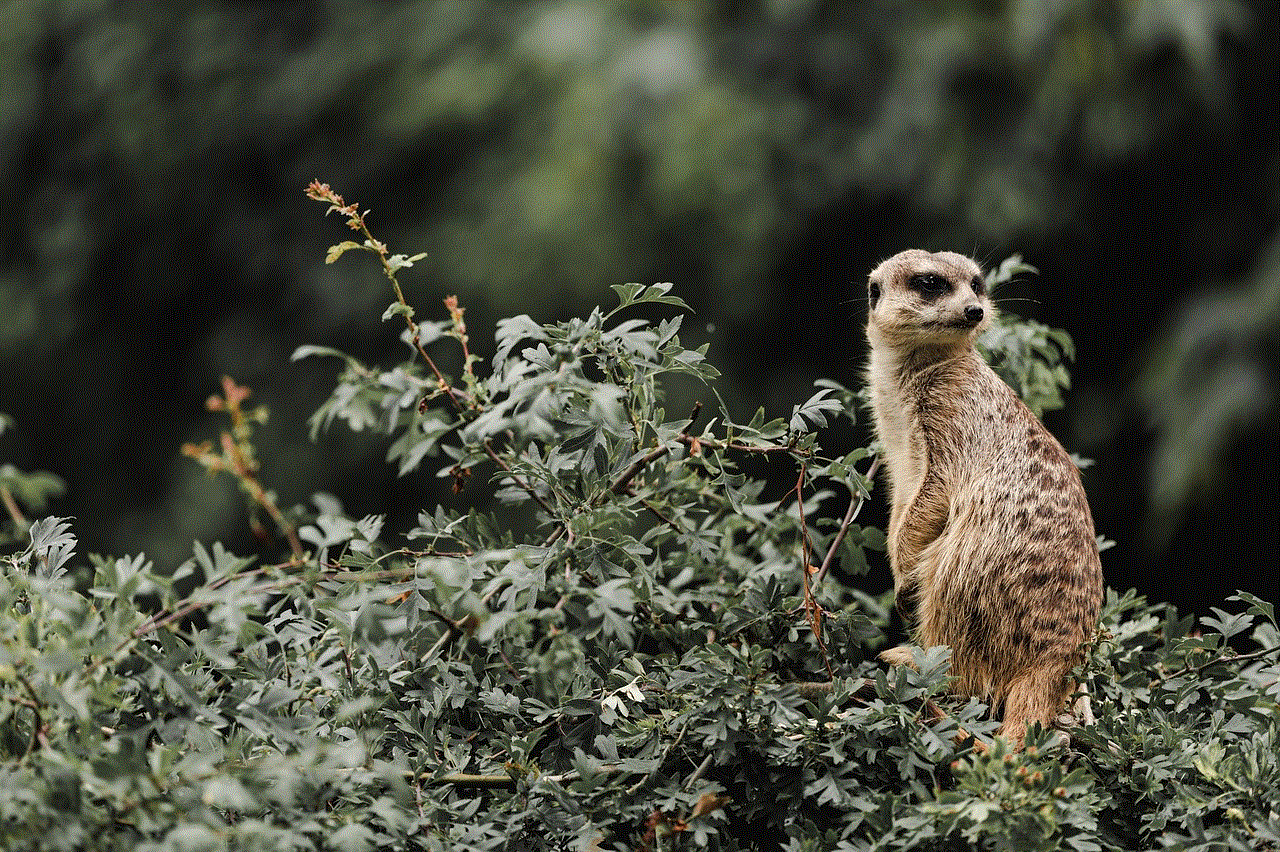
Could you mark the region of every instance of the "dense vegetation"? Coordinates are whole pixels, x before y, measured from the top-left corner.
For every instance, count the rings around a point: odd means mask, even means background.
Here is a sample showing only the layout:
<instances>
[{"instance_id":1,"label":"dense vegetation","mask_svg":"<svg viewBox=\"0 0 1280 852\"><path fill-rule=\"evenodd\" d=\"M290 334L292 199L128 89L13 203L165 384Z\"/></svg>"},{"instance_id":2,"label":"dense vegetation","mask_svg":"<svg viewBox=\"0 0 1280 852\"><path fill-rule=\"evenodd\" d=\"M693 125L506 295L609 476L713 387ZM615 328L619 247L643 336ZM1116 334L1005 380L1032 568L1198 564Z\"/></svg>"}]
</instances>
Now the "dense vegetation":
<instances>
[{"instance_id":1,"label":"dense vegetation","mask_svg":"<svg viewBox=\"0 0 1280 852\"><path fill-rule=\"evenodd\" d=\"M384 435L400 472L431 471L453 484L450 504L424 507L411 530L392 530L381 516L350 517L332 494L288 508L260 478L253 433L266 415L231 378L207 407L230 422L217 440L183 448L194 461L241 484L255 529L277 560L241 558L217 543L201 545L172 577L144 557L80 556L70 520L25 521L58 485L49 475L0 470L11 547L0 579L0 845L7 850L434 849L588 850L751 849L1280 849L1280 639L1272 605L1242 592L1198 624L1131 594L1108 593L1101 629L1080 675L1094 697L1096 726L1031 733L1025 753L978 752L952 741L958 725L983 738L996 727L981 704L947 697L946 649L921 649L918 670L883 671L873 657L886 641L887 601L859 591L858 580L883 547L883 532L855 522L874 482L873 447L834 448L833 420L859 416L860 393L826 381L785 420L733 422L720 404L707 354L679 342L686 307L670 285L616 285L616 304L567 321L539 325L524 315L498 321L492 345L474 345L457 298L427 319L405 300L398 276L422 259L393 253L368 230L363 211L316 183L308 191L357 232L329 252L371 254L396 293L383 318L403 327L403 363L379 368L325 347L303 347L294 357L334 357L341 369L332 395L311 420L312 433L342 427ZM1001 374L1040 412L1060 404L1071 340L1037 323L1003 319L981 341ZM679 379L701 383L701 401L690 410L665 410L666 389ZM764 471L788 470L789 490L771 494ZM1015 257L988 275L995 287L1023 268Z\"/></svg>"}]
</instances>

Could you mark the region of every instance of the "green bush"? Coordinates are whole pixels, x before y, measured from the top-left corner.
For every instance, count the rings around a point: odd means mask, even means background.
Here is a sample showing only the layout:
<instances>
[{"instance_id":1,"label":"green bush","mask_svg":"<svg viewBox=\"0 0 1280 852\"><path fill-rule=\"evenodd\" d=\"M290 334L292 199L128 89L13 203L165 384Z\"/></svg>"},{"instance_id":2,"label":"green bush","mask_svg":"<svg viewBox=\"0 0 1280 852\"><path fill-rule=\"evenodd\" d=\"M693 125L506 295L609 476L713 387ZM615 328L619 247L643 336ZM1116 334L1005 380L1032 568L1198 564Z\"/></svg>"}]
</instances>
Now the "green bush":
<instances>
[{"instance_id":1,"label":"green bush","mask_svg":"<svg viewBox=\"0 0 1280 852\"><path fill-rule=\"evenodd\" d=\"M879 669L889 600L861 593L854 583L885 536L855 520L871 486L871 449L828 455L818 438L831 419L855 415L858 394L827 381L786 419L735 423L717 402L707 354L679 343L684 306L667 285L617 285L618 306L544 326L523 315L499 322L489 358L472 352L461 305L448 297L443 320L417 319L396 278L421 258L393 254L369 233L361 211L316 183L309 192L346 218L357 237L330 250L372 253L395 288L385 319L404 324L405 362L385 370L317 346L296 353L342 359L335 391L311 421L315 433L337 422L387 436L390 461L406 475L429 471L452 482L456 505L424 508L410 531L391 532L381 516L349 517L335 498L317 494L312 507L281 508L257 475L252 428L265 416L229 378L209 407L231 419L218 441L183 448L196 462L239 481L258 529L282 557L258 562L201 543L171 577L140 557L78 559L69 521L49 517L28 526L0 579L0 846L7 850L436 849L586 850L753 849L1280 849L1277 627L1271 605L1245 593L1200 625L1132 595L1111 594L1081 679L1092 691L1097 725L1072 729L1068 745L1037 729L1019 755L954 744L958 727L985 738L996 728L980 702L947 696L947 649L922 649L919 671ZM1066 381L1067 336L1028 322L1001 322L982 342L1004 376L1041 410L1055 406ZM20 503L37 510L57 481L4 468L0 482L13 536L24 528ZM668 413L664 397L679 376L702 382L705 405ZM1019 269L1016 259L990 275L993 286ZM790 488L770 486L764 472L781 468Z\"/></svg>"}]
</instances>

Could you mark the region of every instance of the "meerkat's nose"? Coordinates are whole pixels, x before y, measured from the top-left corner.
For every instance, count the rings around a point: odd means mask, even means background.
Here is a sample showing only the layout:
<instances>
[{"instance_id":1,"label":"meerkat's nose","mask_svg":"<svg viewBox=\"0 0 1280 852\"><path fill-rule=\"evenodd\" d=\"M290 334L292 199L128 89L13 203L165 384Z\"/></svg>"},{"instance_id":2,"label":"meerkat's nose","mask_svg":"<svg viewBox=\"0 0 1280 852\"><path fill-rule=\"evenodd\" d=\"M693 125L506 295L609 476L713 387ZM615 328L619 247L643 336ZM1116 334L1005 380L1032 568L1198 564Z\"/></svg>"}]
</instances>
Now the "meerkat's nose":
<instances>
[{"instance_id":1,"label":"meerkat's nose","mask_svg":"<svg viewBox=\"0 0 1280 852\"><path fill-rule=\"evenodd\" d=\"M984 309L978 305L970 305L965 310L965 316L966 320L976 325L979 322L984 318Z\"/></svg>"}]
</instances>

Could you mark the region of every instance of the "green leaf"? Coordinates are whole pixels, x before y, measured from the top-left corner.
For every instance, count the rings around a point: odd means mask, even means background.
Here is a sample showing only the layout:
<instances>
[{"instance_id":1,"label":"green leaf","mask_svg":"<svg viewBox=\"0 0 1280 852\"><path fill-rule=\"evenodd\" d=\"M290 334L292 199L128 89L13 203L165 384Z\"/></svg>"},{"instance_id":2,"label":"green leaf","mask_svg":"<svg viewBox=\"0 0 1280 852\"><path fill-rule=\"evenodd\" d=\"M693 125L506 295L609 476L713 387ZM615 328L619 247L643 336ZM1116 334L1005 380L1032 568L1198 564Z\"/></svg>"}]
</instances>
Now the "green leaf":
<instances>
[{"instance_id":1,"label":"green leaf","mask_svg":"<svg viewBox=\"0 0 1280 852\"><path fill-rule=\"evenodd\" d=\"M820 428L827 425L827 412L840 412L844 410L842 403L837 399L828 398L834 391L830 388L823 388L813 395L804 403L793 408L792 416L788 425L788 431L795 433L805 433L811 428Z\"/></svg>"},{"instance_id":2,"label":"green leaf","mask_svg":"<svg viewBox=\"0 0 1280 852\"><path fill-rule=\"evenodd\" d=\"M403 316L411 320L415 312L410 305L400 302L395 302L390 304L380 319L385 321L395 316Z\"/></svg>"},{"instance_id":3,"label":"green leaf","mask_svg":"<svg viewBox=\"0 0 1280 852\"><path fill-rule=\"evenodd\" d=\"M687 303L678 297L667 295L674 285L670 283L659 283L647 286L636 283L610 285L619 298L619 306L609 313L606 317L611 317L619 311L632 305L646 303L656 303L673 305L687 311L692 311Z\"/></svg>"},{"instance_id":4,"label":"green leaf","mask_svg":"<svg viewBox=\"0 0 1280 852\"><path fill-rule=\"evenodd\" d=\"M329 347L308 344L297 347L292 354L290 360L297 361L311 357L335 357L340 358L349 362L355 362L352 357L336 349Z\"/></svg>"},{"instance_id":5,"label":"green leaf","mask_svg":"<svg viewBox=\"0 0 1280 852\"><path fill-rule=\"evenodd\" d=\"M388 258L387 262L390 272L393 273L403 268L413 267L414 263L426 257L426 253L420 253L410 257L400 254L395 254Z\"/></svg>"},{"instance_id":6,"label":"green leaf","mask_svg":"<svg viewBox=\"0 0 1280 852\"><path fill-rule=\"evenodd\" d=\"M365 246L353 241L343 241L330 247L327 252L325 260L325 264L332 264L348 251L354 249L365 249Z\"/></svg>"}]
</instances>

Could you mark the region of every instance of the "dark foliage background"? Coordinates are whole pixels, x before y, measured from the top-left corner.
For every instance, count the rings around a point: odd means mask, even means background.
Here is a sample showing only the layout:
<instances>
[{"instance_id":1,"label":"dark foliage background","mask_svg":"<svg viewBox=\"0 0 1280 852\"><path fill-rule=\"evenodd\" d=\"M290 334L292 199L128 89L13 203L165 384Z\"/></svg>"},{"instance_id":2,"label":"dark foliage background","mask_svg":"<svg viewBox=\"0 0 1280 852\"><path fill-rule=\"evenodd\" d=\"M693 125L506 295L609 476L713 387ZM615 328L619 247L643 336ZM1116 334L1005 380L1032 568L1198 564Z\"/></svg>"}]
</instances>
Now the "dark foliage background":
<instances>
[{"instance_id":1,"label":"dark foliage background","mask_svg":"<svg viewBox=\"0 0 1280 852\"><path fill-rule=\"evenodd\" d=\"M196 538L251 551L240 497L177 452L207 424L203 403L223 372L252 387L274 418L258 435L264 475L287 505L323 488L341 496L352 515L393 507L393 524L436 502L434 479L396 476L383 444L336 430L311 444L303 423L332 387L332 366L287 360L299 343L324 343L390 364L398 326L373 323L386 301L385 281L323 266L335 230L319 227L300 190L317 175L369 208L379 234L401 250L430 252L404 279L421 312L454 291L466 307L475 349L491 349L494 318L527 311L539 322L580 313L620 281L674 281L705 327L685 329L689 345L709 340L730 408L784 416L822 374L856 385L863 356L861 281L877 260L907 246L969 251L992 260L1018 250L1042 272L1004 290L1005 308L1071 331L1079 353L1067 408L1048 419L1067 447L1098 461L1085 475L1100 530L1120 543L1105 559L1110 584L1202 610L1239 587L1275 599L1280 530L1280 241L1280 133L1275 96L1278 10L1274 2L1012 3L369 3L336 1L263 4L6 3L0 9L0 172L0 408L19 424L1 437L4 461L58 473L69 487L53 511L76 516L83 551L149 552L161 566L179 564Z\"/></svg>"}]
</instances>

